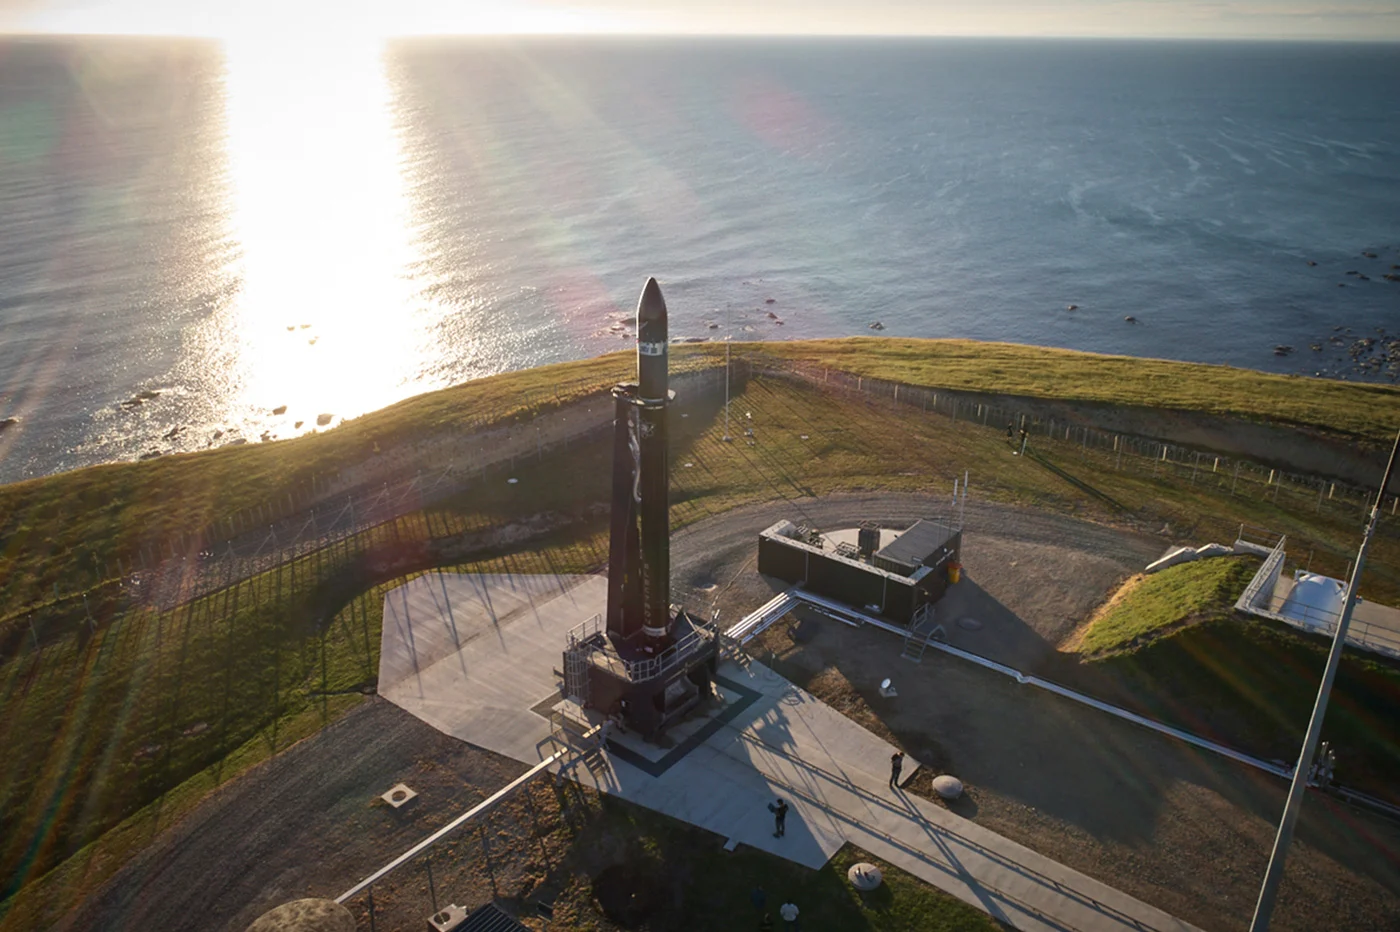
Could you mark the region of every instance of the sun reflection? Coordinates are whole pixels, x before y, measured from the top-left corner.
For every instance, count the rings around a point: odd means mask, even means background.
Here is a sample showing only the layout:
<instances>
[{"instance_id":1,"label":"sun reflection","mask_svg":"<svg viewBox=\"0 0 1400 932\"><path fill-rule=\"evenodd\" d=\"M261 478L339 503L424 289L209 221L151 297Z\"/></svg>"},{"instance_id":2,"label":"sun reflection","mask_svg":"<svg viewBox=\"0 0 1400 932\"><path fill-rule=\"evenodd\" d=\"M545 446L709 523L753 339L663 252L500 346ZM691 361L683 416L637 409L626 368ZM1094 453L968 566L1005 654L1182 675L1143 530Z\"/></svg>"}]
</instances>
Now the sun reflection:
<instances>
[{"instance_id":1,"label":"sun reflection","mask_svg":"<svg viewBox=\"0 0 1400 932\"><path fill-rule=\"evenodd\" d=\"M219 375L230 421L285 437L314 428L319 413L347 417L374 410L410 394L427 334L411 278L415 252L383 57L378 45L274 45L263 42L232 40L226 45L228 145L233 232L240 254L232 271L242 287L217 323L210 352L226 360ZM268 413L284 406L287 412L269 420Z\"/></svg>"}]
</instances>

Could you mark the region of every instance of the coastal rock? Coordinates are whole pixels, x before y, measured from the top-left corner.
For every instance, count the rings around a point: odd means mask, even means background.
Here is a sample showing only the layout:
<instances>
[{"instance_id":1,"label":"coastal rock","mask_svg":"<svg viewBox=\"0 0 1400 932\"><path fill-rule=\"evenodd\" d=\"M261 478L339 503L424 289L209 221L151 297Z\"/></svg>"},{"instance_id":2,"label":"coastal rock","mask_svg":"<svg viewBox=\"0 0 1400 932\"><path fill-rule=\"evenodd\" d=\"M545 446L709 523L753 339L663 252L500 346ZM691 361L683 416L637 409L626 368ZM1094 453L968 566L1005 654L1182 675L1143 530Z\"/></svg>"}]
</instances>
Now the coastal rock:
<instances>
[{"instance_id":1,"label":"coastal rock","mask_svg":"<svg viewBox=\"0 0 1400 932\"><path fill-rule=\"evenodd\" d=\"M775 299L771 297L765 298L765 303L770 305L775 303Z\"/></svg>"},{"instance_id":2,"label":"coastal rock","mask_svg":"<svg viewBox=\"0 0 1400 932\"><path fill-rule=\"evenodd\" d=\"M213 440L217 440L224 435L224 431L221 429L214 431L212 438Z\"/></svg>"},{"instance_id":3,"label":"coastal rock","mask_svg":"<svg viewBox=\"0 0 1400 932\"><path fill-rule=\"evenodd\" d=\"M1274 354L1278 356L1285 356L1291 354L1294 348L1289 345L1276 345L1274 349Z\"/></svg>"},{"instance_id":4,"label":"coastal rock","mask_svg":"<svg viewBox=\"0 0 1400 932\"><path fill-rule=\"evenodd\" d=\"M317 426L325 426L329 424L333 418L333 415L328 413L322 413L317 416Z\"/></svg>"},{"instance_id":5,"label":"coastal rock","mask_svg":"<svg viewBox=\"0 0 1400 932\"><path fill-rule=\"evenodd\" d=\"M181 425L173 428L165 434L164 434L162 439L168 440L173 440L181 434L186 428Z\"/></svg>"},{"instance_id":6,"label":"coastal rock","mask_svg":"<svg viewBox=\"0 0 1400 932\"><path fill-rule=\"evenodd\" d=\"M1323 348L1322 344L1318 343L1311 343L1310 348L1314 351L1321 351Z\"/></svg>"},{"instance_id":7,"label":"coastal rock","mask_svg":"<svg viewBox=\"0 0 1400 932\"><path fill-rule=\"evenodd\" d=\"M1395 273L1387 273L1383 275L1384 280L1395 282L1400 282L1400 276Z\"/></svg>"},{"instance_id":8,"label":"coastal rock","mask_svg":"<svg viewBox=\"0 0 1400 932\"><path fill-rule=\"evenodd\" d=\"M294 427L298 429L303 425L304 421L299 420L295 422Z\"/></svg>"},{"instance_id":9,"label":"coastal rock","mask_svg":"<svg viewBox=\"0 0 1400 932\"><path fill-rule=\"evenodd\" d=\"M295 325L288 325L286 329L290 332L295 330L296 329Z\"/></svg>"},{"instance_id":10,"label":"coastal rock","mask_svg":"<svg viewBox=\"0 0 1400 932\"><path fill-rule=\"evenodd\" d=\"M287 405L282 405L273 409L272 412L273 415L281 415L286 413L287 409Z\"/></svg>"},{"instance_id":11,"label":"coastal rock","mask_svg":"<svg viewBox=\"0 0 1400 932\"><path fill-rule=\"evenodd\" d=\"M719 328L719 324L715 323L708 324L708 329L714 330Z\"/></svg>"},{"instance_id":12,"label":"coastal rock","mask_svg":"<svg viewBox=\"0 0 1400 932\"><path fill-rule=\"evenodd\" d=\"M1371 251L1362 251L1362 256L1367 258L1374 259L1378 257L1376 253Z\"/></svg>"},{"instance_id":13,"label":"coastal rock","mask_svg":"<svg viewBox=\"0 0 1400 932\"><path fill-rule=\"evenodd\" d=\"M7 417L0 420L0 431L3 431L19 423L19 419L16 417Z\"/></svg>"},{"instance_id":14,"label":"coastal rock","mask_svg":"<svg viewBox=\"0 0 1400 932\"><path fill-rule=\"evenodd\" d=\"M1307 265L1311 267L1315 267L1317 265L1316 261L1312 260L1307 260Z\"/></svg>"},{"instance_id":15,"label":"coastal rock","mask_svg":"<svg viewBox=\"0 0 1400 932\"><path fill-rule=\"evenodd\" d=\"M162 456L163 452L156 449L152 449L140 455L138 460L147 460Z\"/></svg>"},{"instance_id":16,"label":"coastal rock","mask_svg":"<svg viewBox=\"0 0 1400 932\"><path fill-rule=\"evenodd\" d=\"M1133 323L1137 323L1137 317L1130 315L1124 317L1125 322Z\"/></svg>"},{"instance_id":17,"label":"coastal rock","mask_svg":"<svg viewBox=\"0 0 1400 932\"><path fill-rule=\"evenodd\" d=\"M878 321L874 321L869 325L869 329L880 331L886 329L882 322Z\"/></svg>"},{"instance_id":18,"label":"coastal rock","mask_svg":"<svg viewBox=\"0 0 1400 932\"><path fill-rule=\"evenodd\" d=\"M1070 304L1066 306L1068 311L1075 311L1080 307L1076 304Z\"/></svg>"},{"instance_id":19,"label":"coastal rock","mask_svg":"<svg viewBox=\"0 0 1400 932\"><path fill-rule=\"evenodd\" d=\"M1359 274L1358 279L1362 281L1370 281L1369 277L1364 274Z\"/></svg>"},{"instance_id":20,"label":"coastal rock","mask_svg":"<svg viewBox=\"0 0 1400 932\"><path fill-rule=\"evenodd\" d=\"M773 311L767 311L767 317L772 320L778 320L778 316Z\"/></svg>"}]
</instances>

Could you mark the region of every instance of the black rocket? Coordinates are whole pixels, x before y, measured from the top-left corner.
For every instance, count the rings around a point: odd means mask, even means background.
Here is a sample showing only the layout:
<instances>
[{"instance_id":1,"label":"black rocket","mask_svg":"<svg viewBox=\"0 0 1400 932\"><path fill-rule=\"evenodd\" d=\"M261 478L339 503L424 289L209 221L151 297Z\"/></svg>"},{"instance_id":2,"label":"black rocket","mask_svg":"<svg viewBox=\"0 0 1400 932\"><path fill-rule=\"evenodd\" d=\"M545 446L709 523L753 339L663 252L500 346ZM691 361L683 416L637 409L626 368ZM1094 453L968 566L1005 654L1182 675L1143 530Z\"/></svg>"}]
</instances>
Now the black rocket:
<instances>
[{"instance_id":1,"label":"black rocket","mask_svg":"<svg viewBox=\"0 0 1400 932\"><path fill-rule=\"evenodd\" d=\"M613 638L633 643L639 633L649 649L661 646L670 640L672 623L669 589L669 533L667 408L673 396L668 387L668 328L666 304L655 278L647 279L637 307L637 381L619 384L613 391L615 402L613 490L607 630Z\"/></svg>"}]
</instances>

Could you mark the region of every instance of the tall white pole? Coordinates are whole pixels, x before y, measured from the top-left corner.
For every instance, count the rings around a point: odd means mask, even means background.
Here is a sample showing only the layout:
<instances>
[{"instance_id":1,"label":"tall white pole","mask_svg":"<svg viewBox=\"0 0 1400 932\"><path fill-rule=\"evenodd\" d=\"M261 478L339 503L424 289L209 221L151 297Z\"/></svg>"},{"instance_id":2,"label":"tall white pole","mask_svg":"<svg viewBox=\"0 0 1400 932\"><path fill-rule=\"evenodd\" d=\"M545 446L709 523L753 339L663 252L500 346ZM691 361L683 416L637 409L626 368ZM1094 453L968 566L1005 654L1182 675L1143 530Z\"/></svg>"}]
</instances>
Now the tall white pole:
<instances>
[{"instance_id":1,"label":"tall white pole","mask_svg":"<svg viewBox=\"0 0 1400 932\"><path fill-rule=\"evenodd\" d=\"M732 440L729 430L730 384L730 343L732 335L731 313L733 308L726 306L726 334L725 338L726 346L725 400L724 413L724 429L722 441L728 442Z\"/></svg>"},{"instance_id":2,"label":"tall white pole","mask_svg":"<svg viewBox=\"0 0 1400 932\"><path fill-rule=\"evenodd\" d=\"M1346 640L1346 634L1357 598L1357 587L1364 564L1368 547L1374 533L1388 485L1394 470L1397 453L1400 449L1400 432L1396 440L1381 482L1380 488L1349 579L1343 611L1338 621L1327 663L1301 753L1294 771L1285 806L1249 932L1266 932L1274 908L1303 793L1309 783L1313 763L1332 687Z\"/></svg>"}]
</instances>

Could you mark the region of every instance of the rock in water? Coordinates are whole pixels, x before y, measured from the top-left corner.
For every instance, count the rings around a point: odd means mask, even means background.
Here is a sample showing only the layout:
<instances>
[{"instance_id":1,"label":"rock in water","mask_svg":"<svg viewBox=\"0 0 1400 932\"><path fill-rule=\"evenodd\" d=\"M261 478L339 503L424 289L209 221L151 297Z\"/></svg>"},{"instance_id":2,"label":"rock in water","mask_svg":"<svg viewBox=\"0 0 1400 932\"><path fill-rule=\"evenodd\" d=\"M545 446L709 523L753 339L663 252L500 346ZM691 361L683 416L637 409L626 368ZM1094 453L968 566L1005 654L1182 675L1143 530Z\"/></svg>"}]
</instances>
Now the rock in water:
<instances>
[{"instance_id":1,"label":"rock in water","mask_svg":"<svg viewBox=\"0 0 1400 932\"><path fill-rule=\"evenodd\" d=\"M329 424L333 418L333 415L328 413L323 413L318 415L316 422L318 426L325 426Z\"/></svg>"},{"instance_id":2,"label":"rock in water","mask_svg":"<svg viewBox=\"0 0 1400 932\"><path fill-rule=\"evenodd\" d=\"M280 415L284 414L287 410L287 405L280 405L272 410L272 415Z\"/></svg>"}]
</instances>

